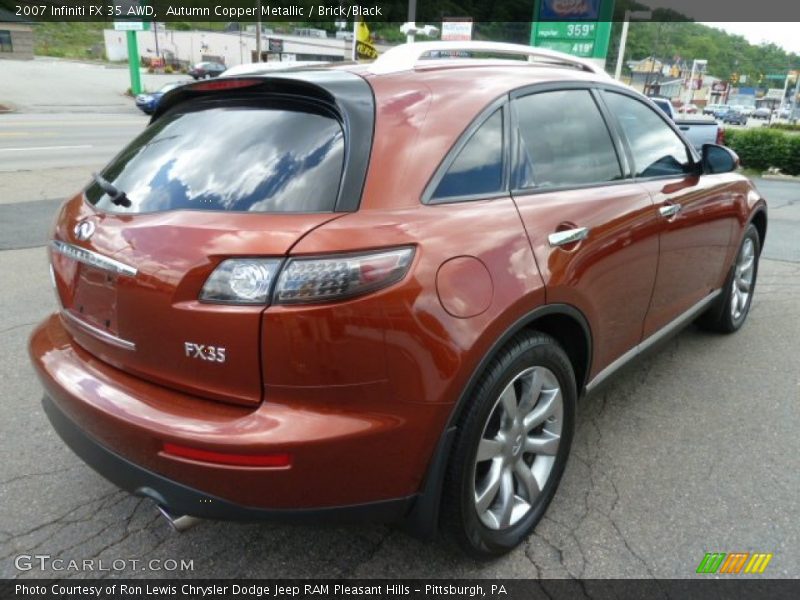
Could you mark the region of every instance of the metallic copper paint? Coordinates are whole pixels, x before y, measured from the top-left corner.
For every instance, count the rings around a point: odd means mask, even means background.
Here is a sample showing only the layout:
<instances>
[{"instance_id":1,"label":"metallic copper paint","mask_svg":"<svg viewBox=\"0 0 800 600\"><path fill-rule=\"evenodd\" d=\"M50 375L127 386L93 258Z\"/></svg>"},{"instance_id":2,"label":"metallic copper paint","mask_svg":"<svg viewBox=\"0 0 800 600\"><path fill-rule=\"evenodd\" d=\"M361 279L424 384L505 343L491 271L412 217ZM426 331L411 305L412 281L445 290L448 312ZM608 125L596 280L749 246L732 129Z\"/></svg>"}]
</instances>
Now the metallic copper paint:
<instances>
[{"instance_id":1,"label":"metallic copper paint","mask_svg":"<svg viewBox=\"0 0 800 600\"><path fill-rule=\"evenodd\" d=\"M702 176L699 180L634 182L578 190L546 192L463 203L422 205L419 198L447 151L479 112L512 89L542 81L593 81L593 76L566 69L497 66L415 71L367 78L377 99L374 144L360 209L354 213L297 215L228 214L182 211L126 216L98 213L78 196L64 204L53 236L136 266L141 274L134 280L117 275L109 282L93 271L53 256L58 292L68 308L83 301L90 318L138 345L135 354L108 345L52 316L31 335L30 356L48 394L63 411L98 441L131 461L174 480L246 506L270 508L327 507L409 496L419 490L442 432L464 388L496 340L530 311L547 304L567 303L586 316L592 331L593 375L636 344L657 324L680 313L685 302L721 282L746 224L764 202L745 179L737 175ZM415 245L414 262L404 280L377 293L329 304L258 307L201 304L196 300L202 285L217 263L229 256L304 256ZM493 285L489 303L485 286L468 294L463 307L455 310L437 289L437 272L465 253L484 265ZM216 452L247 454L291 453L291 467L278 469L206 464L163 454L164 442ZM185 340L228 347L228 359L224 365L200 364L183 356ZM572 224L591 228L589 238L571 247L551 249L546 235ZM658 216L657 208L665 201L685 201L687 209L670 223ZM75 241L72 227L85 217L94 220L98 230L88 242ZM670 296L669 283L690 270L690 280ZM456 295L457 278L447 277L443 286Z\"/></svg>"},{"instance_id":2,"label":"metallic copper paint","mask_svg":"<svg viewBox=\"0 0 800 600\"><path fill-rule=\"evenodd\" d=\"M485 265L477 258L470 256L457 256L443 263L439 269L436 280L437 290L440 301L447 312L454 317L467 318L476 316L487 310L491 304L493 293L493 286L491 276Z\"/></svg>"}]
</instances>

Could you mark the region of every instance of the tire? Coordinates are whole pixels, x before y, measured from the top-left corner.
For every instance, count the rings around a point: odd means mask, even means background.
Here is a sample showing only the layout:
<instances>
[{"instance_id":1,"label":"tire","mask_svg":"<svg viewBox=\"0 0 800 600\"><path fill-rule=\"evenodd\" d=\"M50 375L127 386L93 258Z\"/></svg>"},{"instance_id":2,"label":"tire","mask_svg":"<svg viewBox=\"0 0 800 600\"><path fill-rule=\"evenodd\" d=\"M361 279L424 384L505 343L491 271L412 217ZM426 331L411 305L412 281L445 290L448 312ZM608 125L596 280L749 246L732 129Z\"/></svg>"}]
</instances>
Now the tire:
<instances>
[{"instance_id":1,"label":"tire","mask_svg":"<svg viewBox=\"0 0 800 600\"><path fill-rule=\"evenodd\" d=\"M746 231L724 285L722 293L709 310L700 317L697 322L702 328L722 333L732 333L739 330L746 320L751 306L757 278L759 257L761 251L760 240L757 229L751 223Z\"/></svg>"},{"instance_id":2,"label":"tire","mask_svg":"<svg viewBox=\"0 0 800 600\"><path fill-rule=\"evenodd\" d=\"M551 336L537 332L522 332L513 338L491 362L482 375L458 421L457 431L444 481L442 512L443 533L458 543L470 556L484 559L501 555L515 548L530 534L545 512L554 495L566 464L574 431L577 392L573 368L565 352Z\"/></svg>"}]
</instances>

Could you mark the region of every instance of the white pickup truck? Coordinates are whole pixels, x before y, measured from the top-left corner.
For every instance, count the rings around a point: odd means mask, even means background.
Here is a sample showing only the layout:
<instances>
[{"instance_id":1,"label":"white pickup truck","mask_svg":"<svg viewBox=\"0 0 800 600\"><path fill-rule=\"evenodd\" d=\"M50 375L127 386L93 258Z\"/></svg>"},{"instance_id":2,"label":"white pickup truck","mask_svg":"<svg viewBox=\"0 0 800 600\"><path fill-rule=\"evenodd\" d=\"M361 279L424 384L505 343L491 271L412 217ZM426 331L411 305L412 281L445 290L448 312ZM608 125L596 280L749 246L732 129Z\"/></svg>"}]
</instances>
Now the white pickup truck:
<instances>
[{"instance_id":1,"label":"white pickup truck","mask_svg":"<svg viewBox=\"0 0 800 600\"><path fill-rule=\"evenodd\" d=\"M692 145L700 152L703 145L708 143L715 144L724 144L724 131L713 117L696 115L692 118L675 118L678 116L669 100L665 98L652 97L651 100L676 123L679 129Z\"/></svg>"}]
</instances>

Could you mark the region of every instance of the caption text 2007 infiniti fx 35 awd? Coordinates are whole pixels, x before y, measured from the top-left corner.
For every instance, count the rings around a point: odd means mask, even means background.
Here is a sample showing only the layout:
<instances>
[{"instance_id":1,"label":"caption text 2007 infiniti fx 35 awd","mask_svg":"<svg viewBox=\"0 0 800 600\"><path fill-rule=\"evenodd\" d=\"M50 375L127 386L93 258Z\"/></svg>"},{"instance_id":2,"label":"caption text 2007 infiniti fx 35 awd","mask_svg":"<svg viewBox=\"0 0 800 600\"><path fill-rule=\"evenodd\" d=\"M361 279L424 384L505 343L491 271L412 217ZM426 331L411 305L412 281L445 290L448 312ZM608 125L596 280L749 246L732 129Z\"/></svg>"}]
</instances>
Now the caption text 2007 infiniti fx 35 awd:
<instances>
[{"instance_id":1,"label":"caption text 2007 infiniti fx 35 awd","mask_svg":"<svg viewBox=\"0 0 800 600\"><path fill-rule=\"evenodd\" d=\"M735 173L737 157L724 147L707 145L700 156L653 104L584 61L544 50L490 43L453 42L399 46L370 65L314 68L226 78L181 87L165 95L149 126L76 196L62 206L49 247L53 281L61 308L31 335L30 354L46 391L44 407L58 433L89 465L126 490L150 497L171 514L220 519L397 519L418 534L444 529L474 555L500 554L516 546L542 517L564 471L574 429L577 399L631 358L692 319L720 332L734 332L744 323L751 303L766 226L766 204L748 180Z\"/></svg>"}]
</instances>

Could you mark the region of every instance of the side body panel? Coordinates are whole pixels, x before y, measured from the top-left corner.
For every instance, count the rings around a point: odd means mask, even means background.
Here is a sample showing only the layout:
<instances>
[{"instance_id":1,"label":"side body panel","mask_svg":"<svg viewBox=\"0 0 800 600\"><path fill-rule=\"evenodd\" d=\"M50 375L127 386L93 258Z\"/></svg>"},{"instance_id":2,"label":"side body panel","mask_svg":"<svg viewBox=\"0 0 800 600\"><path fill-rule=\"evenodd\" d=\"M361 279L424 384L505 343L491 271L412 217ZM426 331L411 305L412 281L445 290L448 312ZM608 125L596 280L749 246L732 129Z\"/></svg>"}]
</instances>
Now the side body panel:
<instances>
[{"instance_id":1,"label":"side body panel","mask_svg":"<svg viewBox=\"0 0 800 600\"><path fill-rule=\"evenodd\" d=\"M650 193L657 208L667 207L672 204L680 204L680 212L670 217L661 217L660 254L657 277L652 300L645 323L644 338L650 336L710 293L721 286L730 263L730 248L735 238L736 216L745 201L746 193L737 175L695 175L641 182Z\"/></svg>"},{"instance_id":2,"label":"side body panel","mask_svg":"<svg viewBox=\"0 0 800 600\"><path fill-rule=\"evenodd\" d=\"M547 302L572 305L584 314L592 327L593 358L590 378L640 341L643 321L649 304L658 262L658 215L646 190L634 182L589 189L547 192L514 196L547 290ZM551 247L547 236L560 230L587 227L590 235L584 240L568 246Z\"/></svg>"}]
</instances>

